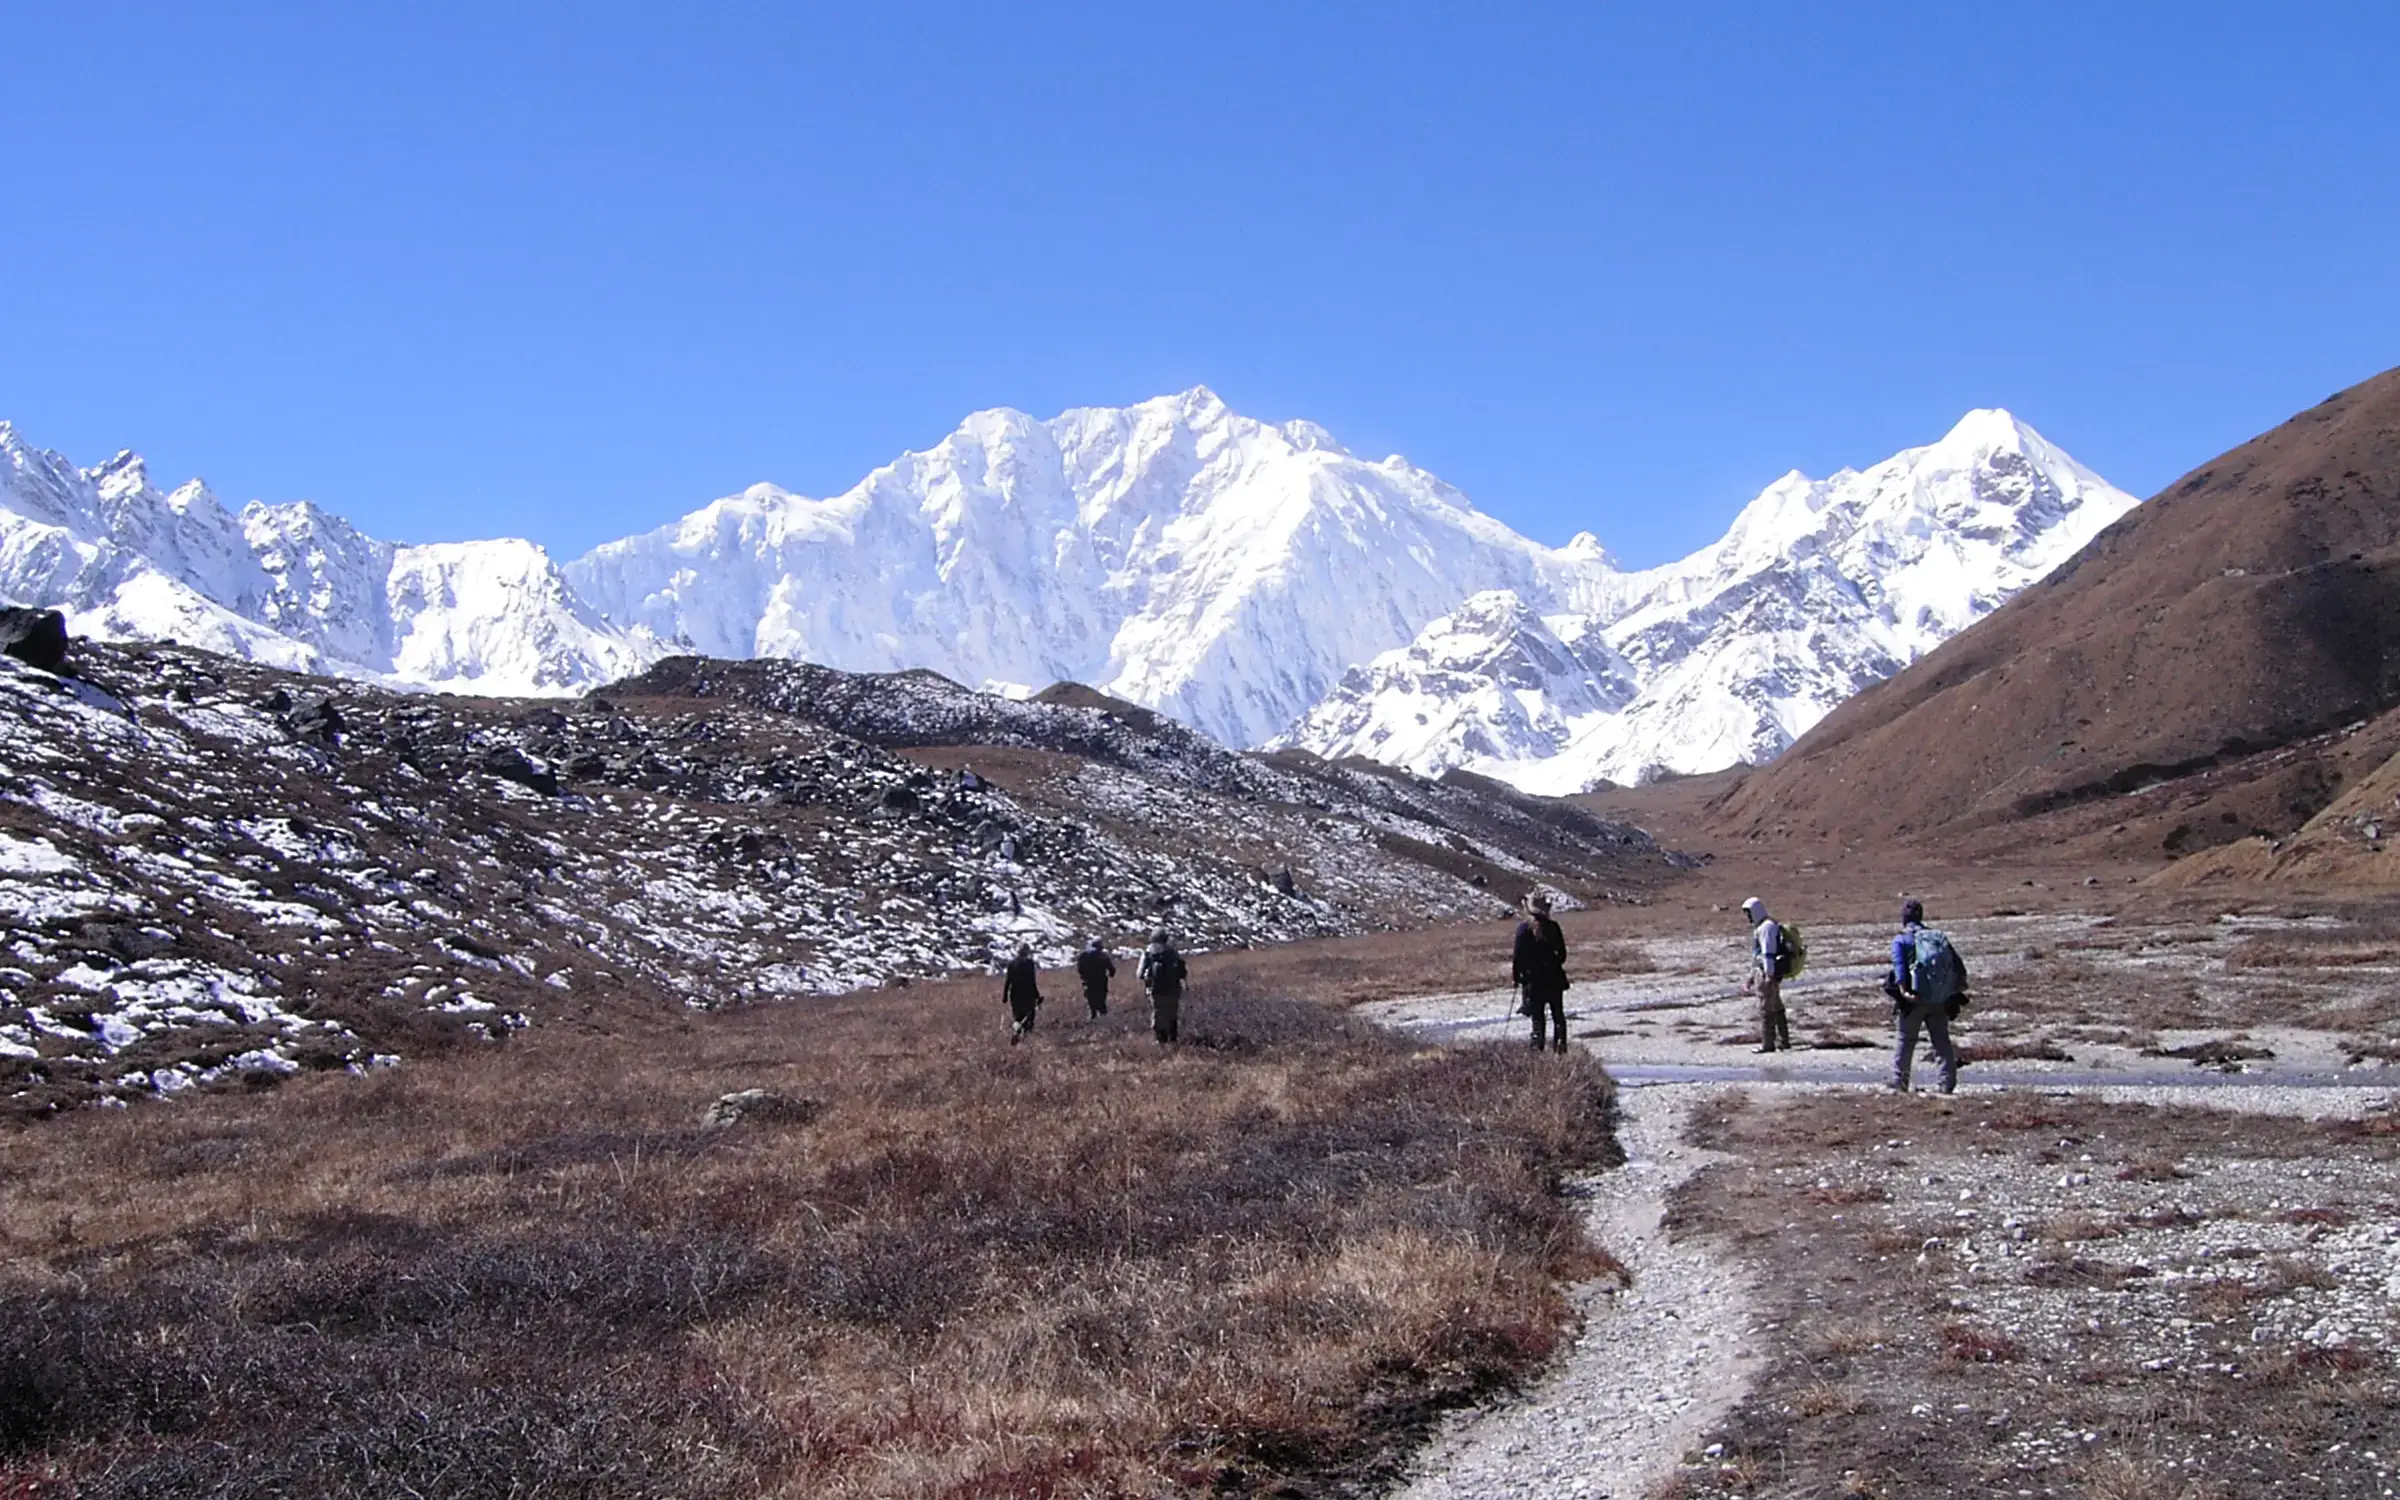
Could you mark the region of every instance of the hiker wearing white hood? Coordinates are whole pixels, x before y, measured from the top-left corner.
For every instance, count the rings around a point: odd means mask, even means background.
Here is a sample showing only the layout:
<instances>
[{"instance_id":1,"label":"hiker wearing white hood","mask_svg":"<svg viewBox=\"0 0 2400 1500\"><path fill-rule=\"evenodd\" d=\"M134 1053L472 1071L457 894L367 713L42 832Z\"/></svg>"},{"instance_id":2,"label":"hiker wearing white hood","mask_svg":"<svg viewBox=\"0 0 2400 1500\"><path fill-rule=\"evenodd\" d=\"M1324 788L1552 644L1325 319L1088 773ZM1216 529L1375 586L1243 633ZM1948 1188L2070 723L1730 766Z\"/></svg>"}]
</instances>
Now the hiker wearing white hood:
<instances>
[{"instance_id":1,"label":"hiker wearing white hood","mask_svg":"<svg viewBox=\"0 0 2400 1500\"><path fill-rule=\"evenodd\" d=\"M1790 945L1781 924L1771 917L1760 898L1753 896L1745 900L1741 909L1752 926L1749 975L1744 985L1744 993L1756 993L1759 999L1761 1043L1756 1050L1762 1054L1791 1049L1788 1019L1780 991L1783 980L1791 971Z\"/></svg>"}]
</instances>

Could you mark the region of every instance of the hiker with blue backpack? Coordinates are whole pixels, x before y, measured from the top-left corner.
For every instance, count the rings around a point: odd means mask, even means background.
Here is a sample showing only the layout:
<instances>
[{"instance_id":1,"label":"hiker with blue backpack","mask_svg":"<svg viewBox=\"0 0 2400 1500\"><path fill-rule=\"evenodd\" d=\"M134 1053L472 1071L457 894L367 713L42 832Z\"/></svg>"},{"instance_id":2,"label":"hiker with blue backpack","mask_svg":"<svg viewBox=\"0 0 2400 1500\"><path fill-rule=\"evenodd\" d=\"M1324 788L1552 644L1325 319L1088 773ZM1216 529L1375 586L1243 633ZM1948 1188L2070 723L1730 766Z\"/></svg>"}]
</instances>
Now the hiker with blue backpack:
<instances>
[{"instance_id":1,"label":"hiker with blue backpack","mask_svg":"<svg viewBox=\"0 0 2400 1500\"><path fill-rule=\"evenodd\" d=\"M1966 1002L1967 976L1964 962L1946 934L1925 926L1922 902L1911 898L1903 903L1900 930L1891 945L1891 971L1885 986L1894 1003L1897 1039L1891 1088L1900 1092L1910 1089L1911 1066L1920 1031L1929 1031L1931 1050L1940 1067L1940 1089L1945 1095L1956 1091L1958 1060L1948 1026Z\"/></svg>"}]
</instances>

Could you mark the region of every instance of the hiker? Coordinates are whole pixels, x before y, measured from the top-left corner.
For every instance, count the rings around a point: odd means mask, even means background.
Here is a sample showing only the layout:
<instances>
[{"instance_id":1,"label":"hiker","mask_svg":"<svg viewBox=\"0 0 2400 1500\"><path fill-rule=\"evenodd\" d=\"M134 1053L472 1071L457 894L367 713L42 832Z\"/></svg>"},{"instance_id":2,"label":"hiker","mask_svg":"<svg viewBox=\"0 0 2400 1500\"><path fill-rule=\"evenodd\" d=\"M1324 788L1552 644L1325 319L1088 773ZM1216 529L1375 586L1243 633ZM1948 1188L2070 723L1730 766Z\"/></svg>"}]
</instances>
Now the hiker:
<instances>
[{"instance_id":1,"label":"hiker","mask_svg":"<svg viewBox=\"0 0 2400 1500\"><path fill-rule=\"evenodd\" d=\"M1910 1087L1911 1064L1921 1028L1930 1032L1930 1048L1940 1067L1939 1081L1942 1094L1955 1092L1959 1061L1947 1026L1965 1000L1966 974L1964 963L1945 934L1924 926L1922 902L1912 898L1903 903L1900 930L1891 945L1891 970L1885 986L1894 997L1897 1038L1891 1089L1906 1092Z\"/></svg>"},{"instance_id":2,"label":"hiker","mask_svg":"<svg viewBox=\"0 0 2400 1500\"><path fill-rule=\"evenodd\" d=\"M1138 977L1148 991L1152 1002L1154 1037L1160 1045L1175 1044L1179 1038L1180 1001L1189 966L1173 945L1166 930L1162 928L1155 931L1138 968Z\"/></svg>"},{"instance_id":3,"label":"hiker","mask_svg":"<svg viewBox=\"0 0 2400 1500\"><path fill-rule=\"evenodd\" d=\"M1761 898L1754 896L1746 899L1741 908L1747 921L1752 924L1750 974L1744 985L1744 993L1757 993L1760 1011L1760 1044L1755 1050L1762 1054L1791 1049L1787 1014L1781 994L1783 980L1792 972L1791 953L1783 926L1770 916Z\"/></svg>"},{"instance_id":4,"label":"hiker","mask_svg":"<svg viewBox=\"0 0 2400 1500\"><path fill-rule=\"evenodd\" d=\"M1016 1045L1033 1027L1042 998L1038 990L1038 971L1030 944L1020 942L1014 960L1008 964L1004 973L1003 998L1010 1010L1012 1022L1011 1044Z\"/></svg>"},{"instance_id":5,"label":"hiker","mask_svg":"<svg viewBox=\"0 0 2400 1500\"><path fill-rule=\"evenodd\" d=\"M1076 967L1088 1006L1090 1018L1096 1020L1106 1015L1110 981L1117 967L1113 956L1104 945L1100 936L1094 934L1076 958Z\"/></svg>"},{"instance_id":6,"label":"hiker","mask_svg":"<svg viewBox=\"0 0 2400 1500\"><path fill-rule=\"evenodd\" d=\"M1531 1019L1531 1046L1538 1051L1547 1047L1562 1053L1568 1049L1563 997L1570 983L1565 972L1566 946L1561 928L1551 917L1551 902L1546 893L1535 891L1527 901L1528 914L1516 930L1512 960L1512 978L1521 995L1519 1011Z\"/></svg>"}]
</instances>

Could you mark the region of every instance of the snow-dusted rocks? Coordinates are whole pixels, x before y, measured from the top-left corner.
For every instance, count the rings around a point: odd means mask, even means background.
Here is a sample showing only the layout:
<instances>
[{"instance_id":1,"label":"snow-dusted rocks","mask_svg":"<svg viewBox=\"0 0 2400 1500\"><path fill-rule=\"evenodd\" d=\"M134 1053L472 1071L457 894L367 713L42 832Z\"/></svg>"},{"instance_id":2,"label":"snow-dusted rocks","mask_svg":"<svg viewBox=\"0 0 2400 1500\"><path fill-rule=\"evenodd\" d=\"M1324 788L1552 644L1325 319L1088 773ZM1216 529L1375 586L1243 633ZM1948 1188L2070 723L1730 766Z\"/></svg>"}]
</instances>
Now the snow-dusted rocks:
<instances>
[{"instance_id":1,"label":"snow-dusted rocks","mask_svg":"<svg viewBox=\"0 0 2400 1500\"><path fill-rule=\"evenodd\" d=\"M1916 658L2058 563L2133 503L2004 412L1973 412L1940 442L1822 482L1791 474L1757 497L1718 544L1658 570L1625 572L1588 533L1555 550L1520 536L1403 459L1361 460L1313 424L1252 421L1197 389L1123 408L1081 408L1047 421L993 409L826 500L759 485L561 566L524 540L396 547L306 502L228 512L197 482L161 494L129 453L84 471L0 428L0 600L64 608L79 634L166 639L284 667L482 694L569 694L640 671L671 652L807 660L851 671L933 670L962 683L1011 690L1075 681L1174 716L1229 745L1287 745L1438 770L1460 764L1548 792L1769 758L1843 698Z\"/></svg>"},{"instance_id":2,"label":"snow-dusted rocks","mask_svg":"<svg viewBox=\"0 0 2400 1500\"><path fill-rule=\"evenodd\" d=\"M1848 696L1907 665L2053 569L2136 503L2003 411L1975 411L1936 443L1821 481L1788 474L1747 505L1723 540L1678 562L1644 572L1616 573L1601 556L1576 573L1570 592L1520 601L1476 600L1431 625L1407 648L1381 656L1312 710L1282 741L1330 756L1359 753L1428 772L1458 765L1551 793L1768 760Z\"/></svg>"},{"instance_id":3,"label":"snow-dusted rocks","mask_svg":"<svg viewBox=\"0 0 2400 1500\"><path fill-rule=\"evenodd\" d=\"M1022 942L1061 965L1094 933L1132 950L1164 922L1190 952L1499 914L1537 884L1594 902L1628 895L1671 863L1640 831L1469 778L1433 783L1388 770L1233 752L1148 711L1071 688L1025 703L972 692L924 671L867 680L800 663L674 658L609 690L566 702L397 694L366 683L309 681L192 650L78 642L64 677L0 656L0 1117L204 1087L258 1087L299 1068L371 1067L441 1045L497 1043L519 1028L608 1008L623 1016L821 994L987 966Z\"/></svg>"}]
</instances>

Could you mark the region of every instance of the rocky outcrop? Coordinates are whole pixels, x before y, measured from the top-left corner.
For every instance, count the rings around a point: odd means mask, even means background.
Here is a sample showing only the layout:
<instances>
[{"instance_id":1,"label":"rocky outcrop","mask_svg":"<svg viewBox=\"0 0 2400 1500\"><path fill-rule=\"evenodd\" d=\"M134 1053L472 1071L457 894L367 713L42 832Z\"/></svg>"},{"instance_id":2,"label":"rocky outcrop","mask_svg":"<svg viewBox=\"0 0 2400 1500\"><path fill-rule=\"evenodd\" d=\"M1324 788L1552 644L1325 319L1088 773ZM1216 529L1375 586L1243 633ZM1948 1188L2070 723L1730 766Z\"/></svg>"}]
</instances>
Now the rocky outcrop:
<instances>
[{"instance_id":1,"label":"rocky outcrop","mask_svg":"<svg viewBox=\"0 0 2400 1500\"><path fill-rule=\"evenodd\" d=\"M69 639L64 616L56 609L0 608L0 651L41 670L57 673L65 669Z\"/></svg>"}]
</instances>

